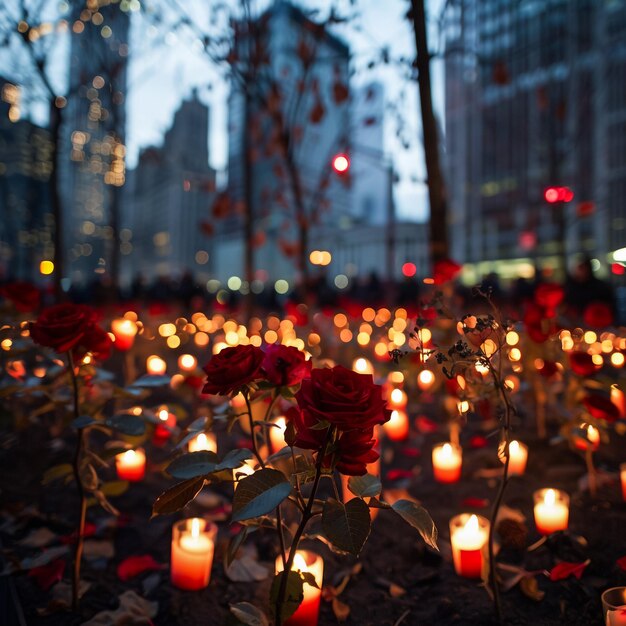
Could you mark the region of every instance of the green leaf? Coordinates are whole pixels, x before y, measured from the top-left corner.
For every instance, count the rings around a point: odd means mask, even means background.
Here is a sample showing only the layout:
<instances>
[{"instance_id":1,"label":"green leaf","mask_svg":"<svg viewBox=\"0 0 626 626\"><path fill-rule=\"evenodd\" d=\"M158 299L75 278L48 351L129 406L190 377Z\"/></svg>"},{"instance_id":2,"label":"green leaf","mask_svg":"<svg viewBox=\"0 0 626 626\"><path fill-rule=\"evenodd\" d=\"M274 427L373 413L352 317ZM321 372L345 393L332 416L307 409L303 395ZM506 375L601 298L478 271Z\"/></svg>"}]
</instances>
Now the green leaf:
<instances>
[{"instance_id":1,"label":"green leaf","mask_svg":"<svg viewBox=\"0 0 626 626\"><path fill-rule=\"evenodd\" d=\"M428 512L422 507L413 501L401 499L392 504L391 508L419 532L426 543L434 549L438 550L437 541L438 532L434 523Z\"/></svg>"},{"instance_id":2,"label":"green leaf","mask_svg":"<svg viewBox=\"0 0 626 626\"><path fill-rule=\"evenodd\" d=\"M223 460L216 465L214 471L228 470L240 467L244 461L254 458L251 451L246 449L238 449L236 450L232 450L226 454Z\"/></svg>"},{"instance_id":3,"label":"green leaf","mask_svg":"<svg viewBox=\"0 0 626 626\"><path fill-rule=\"evenodd\" d=\"M369 500L368 504L369 508L389 509L393 508L389 504L375 497L371 497Z\"/></svg>"},{"instance_id":4,"label":"green leaf","mask_svg":"<svg viewBox=\"0 0 626 626\"><path fill-rule=\"evenodd\" d=\"M311 430L325 430L329 428L331 423L326 420L319 420L317 423L310 427Z\"/></svg>"},{"instance_id":5,"label":"green leaf","mask_svg":"<svg viewBox=\"0 0 626 626\"><path fill-rule=\"evenodd\" d=\"M168 466L166 470L171 476L181 479L188 479L209 474L215 470L218 459L216 454L210 451L198 451L185 454L174 459Z\"/></svg>"},{"instance_id":6,"label":"green leaf","mask_svg":"<svg viewBox=\"0 0 626 626\"><path fill-rule=\"evenodd\" d=\"M67 476L73 472L73 468L71 464L67 463L63 463L65 464L56 465L46 470L42 478L42 484L44 485L48 484L53 481Z\"/></svg>"},{"instance_id":7,"label":"green leaf","mask_svg":"<svg viewBox=\"0 0 626 626\"><path fill-rule=\"evenodd\" d=\"M230 539L227 549L224 555L224 567L227 569L235 558L240 547L242 546L250 531L250 527L246 526L243 526L240 532Z\"/></svg>"},{"instance_id":8,"label":"green leaf","mask_svg":"<svg viewBox=\"0 0 626 626\"><path fill-rule=\"evenodd\" d=\"M234 496L232 514L233 521L241 521L267 514L277 507L291 492L291 485L282 473L276 470L265 468L257 471L251 475L239 480Z\"/></svg>"},{"instance_id":9,"label":"green leaf","mask_svg":"<svg viewBox=\"0 0 626 626\"><path fill-rule=\"evenodd\" d=\"M106 421L108 425L121 433L132 436L139 436L145 433L145 424L144 420L134 414L126 413L122 413L113 416Z\"/></svg>"},{"instance_id":10,"label":"green leaf","mask_svg":"<svg viewBox=\"0 0 626 626\"><path fill-rule=\"evenodd\" d=\"M173 513L182 509L198 495L204 485L205 481L204 477L198 477L178 483L161 494L153 504L152 517Z\"/></svg>"},{"instance_id":11,"label":"green leaf","mask_svg":"<svg viewBox=\"0 0 626 626\"><path fill-rule=\"evenodd\" d=\"M358 556L370 532L371 526L369 508L360 498L354 498L345 505L333 499L329 499L325 502L322 515L322 528L328 540L338 549L349 553Z\"/></svg>"},{"instance_id":12,"label":"green leaf","mask_svg":"<svg viewBox=\"0 0 626 626\"><path fill-rule=\"evenodd\" d=\"M348 481L348 487L353 494L361 498L378 496L382 490L382 484L380 478L369 474L366 474L362 476L351 476Z\"/></svg>"},{"instance_id":13,"label":"green leaf","mask_svg":"<svg viewBox=\"0 0 626 626\"><path fill-rule=\"evenodd\" d=\"M247 626L269 626L269 622L265 614L259 609L253 605L247 602L241 602L230 606L231 613L243 624Z\"/></svg>"},{"instance_id":14,"label":"green leaf","mask_svg":"<svg viewBox=\"0 0 626 626\"><path fill-rule=\"evenodd\" d=\"M281 611L281 617L283 621L292 616L296 611L300 605L303 599L303 579L299 573L294 571L288 572L285 596ZM270 592L270 606L273 614L275 612L281 581L286 572L282 571L275 575Z\"/></svg>"},{"instance_id":15,"label":"green leaf","mask_svg":"<svg viewBox=\"0 0 626 626\"><path fill-rule=\"evenodd\" d=\"M305 572L299 571L299 572L303 579L303 582L309 585L319 589L319 587L315 579L315 576L310 572Z\"/></svg>"},{"instance_id":16,"label":"green leaf","mask_svg":"<svg viewBox=\"0 0 626 626\"><path fill-rule=\"evenodd\" d=\"M100 487L100 491L106 496L120 496L128 490L129 486L129 481L110 481L105 483Z\"/></svg>"},{"instance_id":17,"label":"green leaf","mask_svg":"<svg viewBox=\"0 0 626 626\"><path fill-rule=\"evenodd\" d=\"M77 418L73 420L71 424L73 428L79 429L84 428L96 422L97 421L88 415L82 415Z\"/></svg>"}]
</instances>

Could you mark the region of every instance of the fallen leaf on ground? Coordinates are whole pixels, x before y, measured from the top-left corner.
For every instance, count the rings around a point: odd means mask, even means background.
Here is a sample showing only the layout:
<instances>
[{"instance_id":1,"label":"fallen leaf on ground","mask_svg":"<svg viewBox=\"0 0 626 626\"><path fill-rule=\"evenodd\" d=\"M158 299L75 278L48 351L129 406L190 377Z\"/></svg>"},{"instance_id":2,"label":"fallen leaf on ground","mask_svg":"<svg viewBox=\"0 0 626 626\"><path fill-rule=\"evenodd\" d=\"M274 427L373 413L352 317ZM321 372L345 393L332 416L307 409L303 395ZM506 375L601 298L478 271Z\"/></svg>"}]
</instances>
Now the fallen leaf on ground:
<instances>
[{"instance_id":1,"label":"fallen leaf on ground","mask_svg":"<svg viewBox=\"0 0 626 626\"><path fill-rule=\"evenodd\" d=\"M156 615L158 611L158 603L148 601L143 598L130 589L119 596L120 602L119 607L114 610L102 611L86 622L82 626L118 626L122 624L125 626L148 626L152 624L152 620Z\"/></svg>"},{"instance_id":2,"label":"fallen leaf on ground","mask_svg":"<svg viewBox=\"0 0 626 626\"><path fill-rule=\"evenodd\" d=\"M84 542L84 549L83 554L86 559L93 559L104 558L109 559L114 556L114 547L112 541L104 540L88 540Z\"/></svg>"},{"instance_id":3,"label":"fallen leaf on ground","mask_svg":"<svg viewBox=\"0 0 626 626\"><path fill-rule=\"evenodd\" d=\"M549 573L550 580L554 582L556 581L565 579L572 575L579 579L581 578L585 568L591 563L589 558L585 562L579 563L562 562L555 565Z\"/></svg>"},{"instance_id":4,"label":"fallen leaf on ground","mask_svg":"<svg viewBox=\"0 0 626 626\"><path fill-rule=\"evenodd\" d=\"M268 577L269 573L268 569L259 563L252 557L247 554L242 557L235 559L225 571L227 577L234 582L256 582L264 580Z\"/></svg>"},{"instance_id":5,"label":"fallen leaf on ground","mask_svg":"<svg viewBox=\"0 0 626 626\"><path fill-rule=\"evenodd\" d=\"M545 592L539 589L537 580L534 576L522 578L519 584L521 590L523 594L533 600L537 601L541 601L545 596Z\"/></svg>"},{"instance_id":6,"label":"fallen leaf on ground","mask_svg":"<svg viewBox=\"0 0 626 626\"><path fill-rule=\"evenodd\" d=\"M57 539L57 535L45 526L32 531L25 537L21 540L17 542L18 544L26 547L37 548L45 547Z\"/></svg>"}]
</instances>

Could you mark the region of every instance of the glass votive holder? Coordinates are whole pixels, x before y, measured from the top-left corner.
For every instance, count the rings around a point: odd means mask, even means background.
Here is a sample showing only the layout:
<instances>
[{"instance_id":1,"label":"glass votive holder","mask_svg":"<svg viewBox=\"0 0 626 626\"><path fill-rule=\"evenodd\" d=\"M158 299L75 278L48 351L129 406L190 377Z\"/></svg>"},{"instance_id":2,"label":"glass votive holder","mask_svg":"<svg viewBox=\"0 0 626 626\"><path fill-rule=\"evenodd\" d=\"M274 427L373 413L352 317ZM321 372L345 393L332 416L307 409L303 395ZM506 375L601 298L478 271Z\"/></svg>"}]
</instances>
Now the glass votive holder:
<instances>
[{"instance_id":1,"label":"glass votive holder","mask_svg":"<svg viewBox=\"0 0 626 626\"><path fill-rule=\"evenodd\" d=\"M615 587L607 589L601 595L603 615L603 623L606 626L626 626L626 587Z\"/></svg>"}]
</instances>

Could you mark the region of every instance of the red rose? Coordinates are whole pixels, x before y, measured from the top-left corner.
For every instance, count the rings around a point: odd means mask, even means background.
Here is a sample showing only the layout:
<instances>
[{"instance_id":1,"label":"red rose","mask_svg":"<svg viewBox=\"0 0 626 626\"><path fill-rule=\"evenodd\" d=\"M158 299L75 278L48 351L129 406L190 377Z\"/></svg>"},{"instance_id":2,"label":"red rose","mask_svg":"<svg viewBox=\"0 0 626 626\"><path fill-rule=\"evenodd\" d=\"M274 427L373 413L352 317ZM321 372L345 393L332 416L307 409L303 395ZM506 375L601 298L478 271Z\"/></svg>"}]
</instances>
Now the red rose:
<instances>
[{"instance_id":1,"label":"red rose","mask_svg":"<svg viewBox=\"0 0 626 626\"><path fill-rule=\"evenodd\" d=\"M311 362L306 360L306 356L303 352L292 346L286 346L279 344L273 344L267 347L262 365L263 371L268 382L276 386L293 386L301 383L302 379L309 376L311 371Z\"/></svg>"},{"instance_id":2,"label":"red rose","mask_svg":"<svg viewBox=\"0 0 626 626\"><path fill-rule=\"evenodd\" d=\"M87 328L82 338L74 349L75 354L81 357L88 352L98 359L103 360L107 359L110 355L113 343L107 332L95 323Z\"/></svg>"},{"instance_id":3,"label":"red rose","mask_svg":"<svg viewBox=\"0 0 626 626\"><path fill-rule=\"evenodd\" d=\"M0 287L0 294L12 302L18 312L30 312L36 310L39 306L41 293L32 283L24 281L16 281L4 285Z\"/></svg>"},{"instance_id":4,"label":"red rose","mask_svg":"<svg viewBox=\"0 0 626 626\"><path fill-rule=\"evenodd\" d=\"M584 308L583 319L586 325L597 328L608 327L613 323L613 314L610 306L601 302L592 302Z\"/></svg>"},{"instance_id":5,"label":"red rose","mask_svg":"<svg viewBox=\"0 0 626 626\"><path fill-rule=\"evenodd\" d=\"M589 394L582 399L582 402L591 416L596 419L601 419L610 422L614 422L620 418L620 413L619 409L609 398L599 394Z\"/></svg>"},{"instance_id":6,"label":"red rose","mask_svg":"<svg viewBox=\"0 0 626 626\"><path fill-rule=\"evenodd\" d=\"M307 420L315 422L327 421L342 431L371 429L377 424L381 424L389 420L391 413L382 397L382 387L374 384L372 375L356 373L339 365L331 369L312 369L310 378L304 379L296 395L296 399Z\"/></svg>"},{"instance_id":7,"label":"red rose","mask_svg":"<svg viewBox=\"0 0 626 626\"><path fill-rule=\"evenodd\" d=\"M570 365L573 372L579 376L586 377L596 372L599 367L594 363L591 355L586 352L580 351L574 351L569 353Z\"/></svg>"},{"instance_id":8,"label":"red rose","mask_svg":"<svg viewBox=\"0 0 626 626\"><path fill-rule=\"evenodd\" d=\"M336 467L339 472L345 475L352 476L359 476L367 473L367 464L374 462L379 458L379 455L374 449L376 442L373 435L373 429L369 429L364 431L358 430L354 430L342 433L337 443L337 462Z\"/></svg>"},{"instance_id":9,"label":"red rose","mask_svg":"<svg viewBox=\"0 0 626 626\"><path fill-rule=\"evenodd\" d=\"M293 423L296 433L295 439L293 445L300 448L312 450L319 450L323 446L327 433L327 429L321 430L312 428L317 424L317 420L312 416L301 411L296 407L292 407L286 414L286 418Z\"/></svg>"},{"instance_id":10,"label":"red rose","mask_svg":"<svg viewBox=\"0 0 626 626\"><path fill-rule=\"evenodd\" d=\"M260 348L250 345L237 345L239 346L225 348L212 358L204 368L207 378L202 392L205 394L226 395L261 377L261 368L264 358L264 353Z\"/></svg>"},{"instance_id":11,"label":"red rose","mask_svg":"<svg viewBox=\"0 0 626 626\"><path fill-rule=\"evenodd\" d=\"M562 287L555 283L542 283L537 288L535 294L535 301L540 307L550 309L556 309L562 301L564 297L564 291Z\"/></svg>"},{"instance_id":12,"label":"red rose","mask_svg":"<svg viewBox=\"0 0 626 626\"><path fill-rule=\"evenodd\" d=\"M44 309L36 321L30 323L30 333L33 340L40 345L51 348L60 353L71 350L81 343L85 335L95 324L95 312L88 306L68 303L51 306Z\"/></svg>"}]
</instances>

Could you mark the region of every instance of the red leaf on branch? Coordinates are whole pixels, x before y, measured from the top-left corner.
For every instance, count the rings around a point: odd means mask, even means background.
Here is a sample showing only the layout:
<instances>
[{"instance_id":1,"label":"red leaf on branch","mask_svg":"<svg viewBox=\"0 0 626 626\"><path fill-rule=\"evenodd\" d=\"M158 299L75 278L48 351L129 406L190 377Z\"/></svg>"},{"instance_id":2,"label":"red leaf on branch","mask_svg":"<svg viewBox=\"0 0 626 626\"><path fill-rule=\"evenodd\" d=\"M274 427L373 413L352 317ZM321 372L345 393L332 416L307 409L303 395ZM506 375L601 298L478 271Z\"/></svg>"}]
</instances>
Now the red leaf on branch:
<instances>
[{"instance_id":1,"label":"red leaf on branch","mask_svg":"<svg viewBox=\"0 0 626 626\"><path fill-rule=\"evenodd\" d=\"M156 561L151 555L140 555L129 557L123 560L117 567L117 575L119 579L125 582L147 571L156 571L164 568L164 566Z\"/></svg>"},{"instance_id":2,"label":"red leaf on branch","mask_svg":"<svg viewBox=\"0 0 626 626\"><path fill-rule=\"evenodd\" d=\"M581 563L561 562L554 566L550 572L549 575L550 580L554 582L565 579L572 575L579 579L581 578L585 568L590 564L590 559L588 559Z\"/></svg>"}]
</instances>

